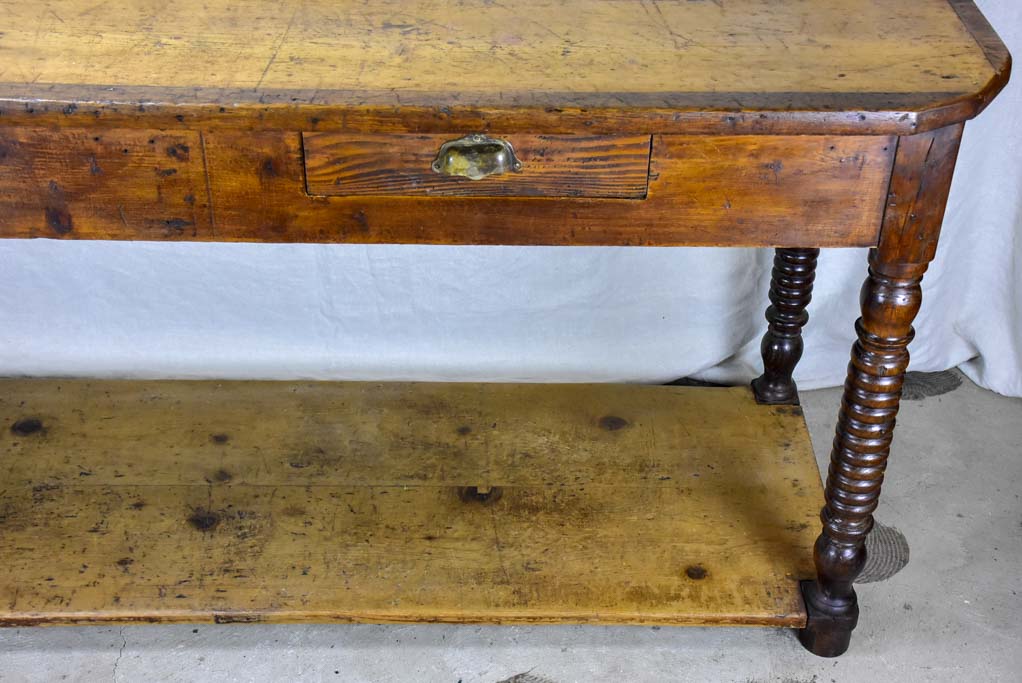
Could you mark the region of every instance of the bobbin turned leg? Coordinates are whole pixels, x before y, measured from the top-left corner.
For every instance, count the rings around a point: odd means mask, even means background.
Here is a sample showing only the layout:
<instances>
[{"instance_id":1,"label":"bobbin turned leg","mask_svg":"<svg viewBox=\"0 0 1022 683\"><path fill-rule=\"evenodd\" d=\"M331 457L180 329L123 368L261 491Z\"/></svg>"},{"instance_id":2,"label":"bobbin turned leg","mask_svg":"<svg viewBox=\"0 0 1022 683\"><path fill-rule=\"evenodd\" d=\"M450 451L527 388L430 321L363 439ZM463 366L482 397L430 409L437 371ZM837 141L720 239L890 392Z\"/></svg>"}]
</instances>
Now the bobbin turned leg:
<instances>
[{"instance_id":1,"label":"bobbin turned leg","mask_svg":"<svg viewBox=\"0 0 1022 683\"><path fill-rule=\"evenodd\" d=\"M805 647L817 655L831 657L845 652L858 619L858 605L853 583L866 562L865 540L872 527L892 439L909 354L907 347L913 336L911 324L921 306L921 279L934 255L961 133L961 125L900 139L878 247L870 252L870 270L861 293L862 317L856 322L857 340L853 346L836 430L821 516L823 528L813 550L818 579L801 584L809 620L798 636Z\"/></svg>"},{"instance_id":2,"label":"bobbin turned leg","mask_svg":"<svg viewBox=\"0 0 1022 683\"><path fill-rule=\"evenodd\" d=\"M858 616L857 600L852 584L862 569L866 559L864 541L873 524L872 513L876 508L898 411L904 373L909 361L907 346L913 335L911 324L921 302L920 282L927 265L890 266L872 261L870 272L862 291L862 316L856 323L858 339L854 345L839 416L826 489L826 504L822 511L823 531L813 550L819 580L803 583L803 592L809 615L808 625L800 633L800 640L808 649L821 656L837 656L846 650Z\"/></svg>"},{"instance_id":3,"label":"bobbin turned leg","mask_svg":"<svg viewBox=\"0 0 1022 683\"><path fill-rule=\"evenodd\" d=\"M767 404L798 404L798 394L792 374L803 352L802 329L808 320L807 306L810 302L819 248L778 248L775 253L769 296L771 304L767 309L765 316L769 324L761 344L761 351L765 372L751 383L757 402Z\"/></svg>"}]
</instances>

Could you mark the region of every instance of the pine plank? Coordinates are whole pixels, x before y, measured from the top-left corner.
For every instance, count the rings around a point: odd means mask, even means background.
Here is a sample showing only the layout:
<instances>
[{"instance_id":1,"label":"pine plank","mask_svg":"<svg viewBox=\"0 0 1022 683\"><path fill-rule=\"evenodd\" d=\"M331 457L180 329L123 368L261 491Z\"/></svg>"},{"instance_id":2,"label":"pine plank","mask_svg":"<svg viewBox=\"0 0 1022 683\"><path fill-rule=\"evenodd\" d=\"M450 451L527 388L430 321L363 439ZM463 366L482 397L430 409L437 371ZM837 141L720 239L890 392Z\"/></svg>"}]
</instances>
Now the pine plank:
<instances>
[{"instance_id":1,"label":"pine plank","mask_svg":"<svg viewBox=\"0 0 1022 683\"><path fill-rule=\"evenodd\" d=\"M228 3L137 0L98 3L81 0L0 0L4 29L0 36L0 101L7 116L41 117L50 122L98 115L124 126L143 111L170 123L188 117L252 126L314 117L326 126L349 127L368 114L365 130L383 131L388 108L400 107L404 112L389 124L415 133L447 120L463 127L472 119L513 124L534 133L569 121L575 132L600 123L620 133L621 120L585 110L663 110L657 126L670 126L673 115L713 111L714 116L693 118L704 125L730 126L718 111L772 112L764 117L749 116L750 127L848 129L911 133L913 125L946 125L975 115L1007 81L1008 54L969 0L599 0L518 0L509 3L480 0L238 0ZM535 119L521 119L523 107L536 108Z\"/></svg>"},{"instance_id":2,"label":"pine plank","mask_svg":"<svg viewBox=\"0 0 1022 683\"><path fill-rule=\"evenodd\" d=\"M626 93L693 92L947 92L980 88L992 67L946 0L739 0L688 2L617 0L517 0L510 2L411 0L283 0L237 0L232 3L127 1L112 2L4 0L0 5L6 18L3 42L7 82L100 84L311 91L471 93L585 92Z\"/></svg>"},{"instance_id":3,"label":"pine plank","mask_svg":"<svg viewBox=\"0 0 1022 683\"><path fill-rule=\"evenodd\" d=\"M0 622L9 625L154 621L430 621L516 623L764 624L798 626L806 620L796 581L813 576L812 550L822 496L819 475L799 409L756 405L748 390L606 385L546 385L35 380L0 381L0 551L6 570L0 581ZM466 494L466 487L497 488L487 501Z\"/></svg>"}]
</instances>

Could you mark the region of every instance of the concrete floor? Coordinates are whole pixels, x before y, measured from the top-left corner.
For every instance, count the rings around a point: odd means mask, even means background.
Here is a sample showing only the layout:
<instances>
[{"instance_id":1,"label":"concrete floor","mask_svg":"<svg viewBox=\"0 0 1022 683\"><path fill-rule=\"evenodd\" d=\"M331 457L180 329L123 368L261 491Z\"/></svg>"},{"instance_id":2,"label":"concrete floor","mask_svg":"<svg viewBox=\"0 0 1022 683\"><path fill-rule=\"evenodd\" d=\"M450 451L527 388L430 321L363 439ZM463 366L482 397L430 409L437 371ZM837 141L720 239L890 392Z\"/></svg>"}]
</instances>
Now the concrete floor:
<instances>
[{"instance_id":1,"label":"concrete floor","mask_svg":"<svg viewBox=\"0 0 1022 683\"><path fill-rule=\"evenodd\" d=\"M839 681L1022 681L1022 500L1022 400L999 397L965 381L957 391L904 403L878 521L902 530L912 550L908 567L887 581L862 585L859 591L863 615L849 654L831 661L805 654L790 631L766 629L418 626L141 626L137 627L21 629L0 631L0 681L403 681L453 683L527 682L526 672L545 682L782 681L793 683ZM822 465L827 455L840 391L832 389L805 393L802 400Z\"/></svg>"}]
</instances>

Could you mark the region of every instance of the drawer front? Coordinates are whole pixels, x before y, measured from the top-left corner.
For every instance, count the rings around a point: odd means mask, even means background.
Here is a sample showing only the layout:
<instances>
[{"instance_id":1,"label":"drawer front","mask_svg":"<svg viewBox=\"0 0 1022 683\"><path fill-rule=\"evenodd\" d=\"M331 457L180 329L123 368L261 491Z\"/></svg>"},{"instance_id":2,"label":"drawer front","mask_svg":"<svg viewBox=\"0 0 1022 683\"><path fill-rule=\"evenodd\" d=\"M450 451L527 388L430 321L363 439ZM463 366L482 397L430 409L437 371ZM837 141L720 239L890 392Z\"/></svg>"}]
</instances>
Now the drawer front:
<instances>
[{"instance_id":1,"label":"drawer front","mask_svg":"<svg viewBox=\"0 0 1022 683\"><path fill-rule=\"evenodd\" d=\"M307 190L310 195L328 196L569 197L640 199L646 197L650 154L650 136L577 136L515 135L493 137L491 142L470 140L449 135L364 135L328 132L303 134ZM443 145L461 140L467 148L474 145L490 155L504 142L510 146L508 152L520 162L520 169L510 169L478 179L446 174L433 168Z\"/></svg>"},{"instance_id":2,"label":"drawer front","mask_svg":"<svg viewBox=\"0 0 1022 683\"><path fill-rule=\"evenodd\" d=\"M175 132L105 129L101 130L0 128L0 236L94 239L180 240L208 239L212 238L202 143L198 133L190 131Z\"/></svg>"}]
</instances>

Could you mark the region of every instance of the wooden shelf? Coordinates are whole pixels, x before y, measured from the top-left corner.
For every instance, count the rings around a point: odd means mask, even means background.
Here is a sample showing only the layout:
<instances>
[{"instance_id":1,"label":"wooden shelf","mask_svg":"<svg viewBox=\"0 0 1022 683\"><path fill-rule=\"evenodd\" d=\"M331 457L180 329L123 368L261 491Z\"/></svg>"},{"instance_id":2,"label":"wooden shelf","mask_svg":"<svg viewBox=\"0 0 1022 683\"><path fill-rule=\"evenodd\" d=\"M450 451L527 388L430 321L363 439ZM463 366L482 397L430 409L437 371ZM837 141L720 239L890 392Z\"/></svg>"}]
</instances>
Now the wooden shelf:
<instances>
[{"instance_id":1,"label":"wooden shelf","mask_svg":"<svg viewBox=\"0 0 1022 683\"><path fill-rule=\"evenodd\" d=\"M819 474L799 408L756 405L749 390L619 385L562 385L30 380L0 380L0 622L7 625L156 621L581 622L591 623L804 625L805 613L797 581L813 577L812 554L822 497Z\"/></svg>"}]
</instances>

